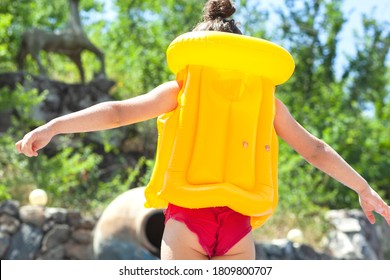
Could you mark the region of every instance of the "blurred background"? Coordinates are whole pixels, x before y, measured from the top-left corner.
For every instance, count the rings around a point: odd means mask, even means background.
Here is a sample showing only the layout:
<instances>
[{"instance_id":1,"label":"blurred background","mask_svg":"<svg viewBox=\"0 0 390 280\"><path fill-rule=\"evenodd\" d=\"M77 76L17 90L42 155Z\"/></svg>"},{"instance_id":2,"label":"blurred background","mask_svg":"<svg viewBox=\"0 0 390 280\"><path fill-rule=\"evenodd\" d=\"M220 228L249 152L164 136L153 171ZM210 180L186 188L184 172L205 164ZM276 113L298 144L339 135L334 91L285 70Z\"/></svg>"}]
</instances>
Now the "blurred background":
<instances>
[{"instance_id":1,"label":"blurred background","mask_svg":"<svg viewBox=\"0 0 390 280\"><path fill-rule=\"evenodd\" d=\"M106 100L119 100L145 93L161 83L174 78L167 67L165 55L166 48L175 37L190 30L200 21L204 1L194 0L80 0L78 5L82 28L89 40L105 54L105 70L107 79L116 83L94 99L88 96L89 90L79 92L75 102L64 111L52 106L50 91L16 82L10 86L9 81L19 74L16 57L25 31L34 27L52 34L58 34L70 27L68 0L47 1L1 0L0 8L0 201L14 200L27 205L30 192L35 189L43 189L48 195L47 206L77 210L83 214L98 217L115 197L130 189L146 185L153 167L157 133L154 120L113 130L87 134L58 136L36 159L17 155L13 146L24 134L53 117ZM277 95L288 107L295 118L308 130L328 143L346 159L381 195L386 201L390 201L390 75L389 69L390 21L389 1L315 0L237 1L235 18L245 34L270 40L286 48L295 58L296 70L291 80L277 88ZM299 228L303 233L305 243L321 250L323 238L330 226L325 217L329 210L346 209L359 209L358 197L354 192L312 167L284 143L280 141L279 172L279 184L280 202L274 217L255 234L259 242L285 237L292 228ZM77 67L71 59L61 54L41 52L42 65L47 69L47 79L63 85L78 85L83 89ZM100 66L99 61L93 53L85 51L81 57L85 70L86 87L94 81ZM34 75L40 74L37 63L28 55L23 70ZM51 114L43 114L49 105ZM66 99L66 92L59 95Z\"/></svg>"}]
</instances>

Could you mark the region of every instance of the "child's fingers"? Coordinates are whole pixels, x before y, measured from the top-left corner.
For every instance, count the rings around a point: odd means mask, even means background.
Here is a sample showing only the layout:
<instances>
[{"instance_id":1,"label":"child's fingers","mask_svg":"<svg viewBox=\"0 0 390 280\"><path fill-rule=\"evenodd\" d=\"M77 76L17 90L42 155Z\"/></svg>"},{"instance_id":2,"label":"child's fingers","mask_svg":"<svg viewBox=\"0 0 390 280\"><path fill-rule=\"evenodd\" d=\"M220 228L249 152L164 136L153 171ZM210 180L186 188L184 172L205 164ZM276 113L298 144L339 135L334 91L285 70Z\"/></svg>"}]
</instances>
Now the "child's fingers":
<instances>
[{"instance_id":1,"label":"child's fingers","mask_svg":"<svg viewBox=\"0 0 390 280\"><path fill-rule=\"evenodd\" d=\"M384 201L380 201L382 202L381 205L380 205L374 210L378 213L383 216L386 220L388 223L390 220L390 208Z\"/></svg>"},{"instance_id":2,"label":"child's fingers","mask_svg":"<svg viewBox=\"0 0 390 280\"><path fill-rule=\"evenodd\" d=\"M38 156L38 153L37 152L39 149L33 145L32 144L32 148L33 156Z\"/></svg>"},{"instance_id":3,"label":"child's fingers","mask_svg":"<svg viewBox=\"0 0 390 280\"><path fill-rule=\"evenodd\" d=\"M27 156L30 157L34 156L35 152L32 150L32 146L31 139L29 138L25 139L23 139L21 143L21 152Z\"/></svg>"},{"instance_id":4,"label":"child's fingers","mask_svg":"<svg viewBox=\"0 0 390 280\"><path fill-rule=\"evenodd\" d=\"M15 145L16 151L19 153L21 153L21 144L22 140L19 140Z\"/></svg>"},{"instance_id":5,"label":"child's fingers","mask_svg":"<svg viewBox=\"0 0 390 280\"><path fill-rule=\"evenodd\" d=\"M387 205L386 205L384 210L383 211L382 215L386 220L389 226L390 226L390 207Z\"/></svg>"},{"instance_id":6,"label":"child's fingers","mask_svg":"<svg viewBox=\"0 0 390 280\"><path fill-rule=\"evenodd\" d=\"M387 204L382 201L381 202L374 206L370 206L369 204L362 204L362 209L370 223L373 224L375 223L375 217L373 213L374 211L379 214L385 219L389 226L390 224L390 208Z\"/></svg>"},{"instance_id":7,"label":"child's fingers","mask_svg":"<svg viewBox=\"0 0 390 280\"><path fill-rule=\"evenodd\" d=\"M360 200L361 207L365 215L371 224L374 224L375 222L375 217L373 213L373 211L377 211L374 209L377 208L370 204L368 201L361 197Z\"/></svg>"},{"instance_id":8,"label":"child's fingers","mask_svg":"<svg viewBox=\"0 0 390 280\"><path fill-rule=\"evenodd\" d=\"M363 210L367 218L371 224L374 224L375 222L375 217L373 213L371 212L373 211L368 211L364 209Z\"/></svg>"},{"instance_id":9,"label":"child's fingers","mask_svg":"<svg viewBox=\"0 0 390 280\"><path fill-rule=\"evenodd\" d=\"M359 196L359 200L363 211L371 224L375 223L375 217L373 212L375 212L381 215L386 221L390 226L390 207L386 203L376 192L372 190L371 195L368 194Z\"/></svg>"}]
</instances>

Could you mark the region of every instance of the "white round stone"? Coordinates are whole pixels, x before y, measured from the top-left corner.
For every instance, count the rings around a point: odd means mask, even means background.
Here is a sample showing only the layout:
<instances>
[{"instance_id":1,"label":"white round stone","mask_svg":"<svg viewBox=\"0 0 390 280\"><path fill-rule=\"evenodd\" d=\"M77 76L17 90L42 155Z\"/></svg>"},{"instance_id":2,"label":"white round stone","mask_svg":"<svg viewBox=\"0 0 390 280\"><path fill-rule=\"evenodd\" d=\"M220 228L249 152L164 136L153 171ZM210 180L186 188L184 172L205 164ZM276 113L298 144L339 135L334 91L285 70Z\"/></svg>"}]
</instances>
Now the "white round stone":
<instances>
[{"instance_id":1,"label":"white round stone","mask_svg":"<svg viewBox=\"0 0 390 280\"><path fill-rule=\"evenodd\" d=\"M288 240L294 243L302 243L303 241L303 232L299 229L293 229L288 232L287 237Z\"/></svg>"},{"instance_id":2,"label":"white round stone","mask_svg":"<svg viewBox=\"0 0 390 280\"><path fill-rule=\"evenodd\" d=\"M29 196L29 201L31 205L40 206L44 206L47 204L48 198L47 194L44 190L40 189L36 189L32 191Z\"/></svg>"}]
</instances>

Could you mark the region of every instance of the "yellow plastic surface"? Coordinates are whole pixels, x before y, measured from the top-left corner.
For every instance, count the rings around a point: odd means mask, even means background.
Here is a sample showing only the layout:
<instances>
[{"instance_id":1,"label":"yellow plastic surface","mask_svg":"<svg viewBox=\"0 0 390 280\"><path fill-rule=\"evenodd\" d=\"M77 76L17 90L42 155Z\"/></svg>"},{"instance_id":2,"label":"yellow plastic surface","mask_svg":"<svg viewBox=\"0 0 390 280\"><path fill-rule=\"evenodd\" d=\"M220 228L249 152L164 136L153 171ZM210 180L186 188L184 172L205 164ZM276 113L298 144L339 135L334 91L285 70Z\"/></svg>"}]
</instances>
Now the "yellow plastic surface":
<instances>
[{"instance_id":1,"label":"yellow plastic surface","mask_svg":"<svg viewBox=\"0 0 390 280\"><path fill-rule=\"evenodd\" d=\"M269 41L253 37L223 32L211 31L198 31L183 34L176 38L169 46L167 50L167 57L168 65L173 73L177 73L184 69L187 65L198 65L214 67L225 69L230 69L249 74L265 77L273 82L274 85L278 85L287 81L291 76L295 67L294 61L290 53L280 46Z\"/></svg>"},{"instance_id":2,"label":"yellow plastic surface","mask_svg":"<svg viewBox=\"0 0 390 280\"><path fill-rule=\"evenodd\" d=\"M278 140L273 125L275 110L275 101L274 97L275 85L284 82L292 75L294 68L294 61L287 51L272 43L263 40L237 34L210 32L193 32L180 36L172 42L167 51L168 65L183 85L178 97L178 105L176 109L159 117L157 122L159 134L156 161L152 177L145 191L146 207L165 208L169 202L183 207L192 208L227 206L240 213L251 216L251 223L254 228L261 226L272 214L278 202L277 176Z\"/></svg>"}]
</instances>

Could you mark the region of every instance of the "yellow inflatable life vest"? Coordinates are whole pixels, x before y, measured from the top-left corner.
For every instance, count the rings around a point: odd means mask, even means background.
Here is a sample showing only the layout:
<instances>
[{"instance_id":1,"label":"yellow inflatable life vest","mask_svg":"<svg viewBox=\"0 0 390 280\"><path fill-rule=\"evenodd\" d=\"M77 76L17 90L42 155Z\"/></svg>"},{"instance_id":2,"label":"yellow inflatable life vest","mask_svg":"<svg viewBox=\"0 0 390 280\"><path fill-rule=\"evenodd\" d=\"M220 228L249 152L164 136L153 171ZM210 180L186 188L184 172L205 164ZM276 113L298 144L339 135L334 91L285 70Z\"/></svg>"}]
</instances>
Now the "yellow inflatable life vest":
<instances>
[{"instance_id":1,"label":"yellow inflatable life vest","mask_svg":"<svg viewBox=\"0 0 390 280\"><path fill-rule=\"evenodd\" d=\"M251 217L252 228L260 227L272 214L278 202L277 176L278 139L273 126L275 110L274 87L288 80L294 70L294 62L291 56L286 50L275 44L264 40L247 36L213 31L198 31L184 34L175 39L168 48L167 53L168 66L175 73L179 82L183 85L178 95L178 105L176 109L159 117L157 123L159 134L155 166L149 183L145 190L146 207L164 208L170 203L189 208L227 206L236 211Z\"/></svg>"}]
</instances>

